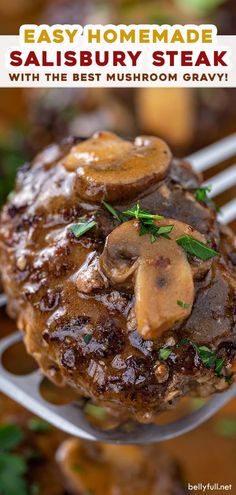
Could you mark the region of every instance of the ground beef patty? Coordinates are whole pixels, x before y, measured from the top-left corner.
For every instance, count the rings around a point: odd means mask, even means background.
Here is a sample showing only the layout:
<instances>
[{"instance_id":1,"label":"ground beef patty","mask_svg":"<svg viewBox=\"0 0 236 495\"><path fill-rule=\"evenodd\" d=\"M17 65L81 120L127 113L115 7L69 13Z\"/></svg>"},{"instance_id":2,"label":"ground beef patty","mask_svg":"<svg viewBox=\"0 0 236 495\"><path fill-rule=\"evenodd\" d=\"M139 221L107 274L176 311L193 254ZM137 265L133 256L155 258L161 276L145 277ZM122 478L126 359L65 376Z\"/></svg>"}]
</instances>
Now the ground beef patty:
<instances>
[{"instance_id":1,"label":"ground beef patty","mask_svg":"<svg viewBox=\"0 0 236 495\"><path fill-rule=\"evenodd\" d=\"M59 384L67 383L84 394L105 405L118 407L141 421L152 421L156 413L169 407L182 396L190 392L205 396L228 387L232 381L235 364L236 249L233 236L227 228L222 233L216 220L215 208L196 199L196 190L200 184L200 179L186 163L173 160L166 144L155 137L138 137L134 143L125 141L110 133L103 132L86 141L69 138L42 151L30 165L26 165L19 171L15 191L3 209L0 224L0 267L4 289L8 297L8 311L17 321L19 328L23 331L28 352L34 356L45 374ZM219 253L205 261L188 253L174 240L161 235L154 239L146 232L140 232L141 221L127 216L127 223L117 212L129 209L138 203L140 209L164 216L161 220L151 220L156 228L169 226L169 238L176 231L186 233ZM83 227L92 221L92 227L79 237L75 235L83 218ZM184 294L184 299L175 302L175 294ZM116 209L109 212L104 202Z\"/></svg>"}]
</instances>

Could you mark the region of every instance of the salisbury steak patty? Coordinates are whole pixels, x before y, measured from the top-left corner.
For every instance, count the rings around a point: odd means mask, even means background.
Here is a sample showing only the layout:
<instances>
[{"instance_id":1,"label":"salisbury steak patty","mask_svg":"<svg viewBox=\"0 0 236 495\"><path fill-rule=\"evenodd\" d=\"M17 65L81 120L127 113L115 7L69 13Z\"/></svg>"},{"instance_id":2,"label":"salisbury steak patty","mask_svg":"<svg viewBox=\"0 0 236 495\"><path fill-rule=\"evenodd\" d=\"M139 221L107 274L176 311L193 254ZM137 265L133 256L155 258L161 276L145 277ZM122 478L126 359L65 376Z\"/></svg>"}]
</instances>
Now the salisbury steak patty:
<instances>
[{"instance_id":1,"label":"salisbury steak patty","mask_svg":"<svg viewBox=\"0 0 236 495\"><path fill-rule=\"evenodd\" d=\"M19 171L15 192L2 211L0 227L0 262L2 279L9 302L8 309L24 333L28 352L33 355L45 373L58 384L68 383L84 394L105 405L115 405L142 421L151 421L156 413L172 405L175 400L190 392L205 396L228 387L232 381L235 367L236 330L236 250L233 236L229 230L220 231L214 207L206 204L203 190L199 195L200 179L186 163L174 161L166 144L157 138L139 136L133 144L109 133L99 133L89 140L81 142L71 138L58 145L52 145L37 156L30 166L26 165ZM191 252L192 243L198 248ZM119 213L132 209L130 213Z\"/></svg>"}]
</instances>

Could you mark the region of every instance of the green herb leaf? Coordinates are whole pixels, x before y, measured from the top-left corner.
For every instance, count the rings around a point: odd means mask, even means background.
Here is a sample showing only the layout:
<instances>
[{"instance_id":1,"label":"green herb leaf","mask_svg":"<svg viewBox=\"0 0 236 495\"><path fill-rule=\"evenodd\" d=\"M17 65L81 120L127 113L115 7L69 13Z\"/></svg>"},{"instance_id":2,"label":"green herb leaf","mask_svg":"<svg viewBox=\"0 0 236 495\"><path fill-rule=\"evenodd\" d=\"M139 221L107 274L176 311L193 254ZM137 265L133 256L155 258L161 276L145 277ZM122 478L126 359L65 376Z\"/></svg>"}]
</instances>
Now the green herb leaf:
<instances>
[{"instance_id":1,"label":"green herb leaf","mask_svg":"<svg viewBox=\"0 0 236 495\"><path fill-rule=\"evenodd\" d=\"M231 374L226 376L225 375L225 380L228 385L231 385L233 381L233 379L234 373Z\"/></svg>"},{"instance_id":2,"label":"green herb leaf","mask_svg":"<svg viewBox=\"0 0 236 495\"><path fill-rule=\"evenodd\" d=\"M215 372L219 377L224 366L224 360L225 362L224 358L219 358L221 359L216 359L215 364Z\"/></svg>"},{"instance_id":3,"label":"green herb leaf","mask_svg":"<svg viewBox=\"0 0 236 495\"><path fill-rule=\"evenodd\" d=\"M1 425L0 426L0 452L3 451L8 451L15 448L19 446L22 441L23 441L24 435L22 431L17 425L13 424L3 424Z\"/></svg>"},{"instance_id":4,"label":"green herb leaf","mask_svg":"<svg viewBox=\"0 0 236 495\"><path fill-rule=\"evenodd\" d=\"M31 418L28 422L28 428L32 431L36 432L37 433L47 433L51 428L50 424L43 420L44 419L36 418Z\"/></svg>"},{"instance_id":5,"label":"green herb leaf","mask_svg":"<svg viewBox=\"0 0 236 495\"><path fill-rule=\"evenodd\" d=\"M153 214L147 210L141 210L139 202L130 209L125 211L121 212L109 204L105 202L103 202L104 207L119 221L122 223L134 218L138 219L140 223L139 230L139 234L140 236L148 234L150 235L150 239L152 243L156 241L159 236L161 236L169 239L169 234L173 229L175 225L168 225L159 227L155 225L154 220L163 218L163 216Z\"/></svg>"},{"instance_id":6,"label":"green herb leaf","mask_svg":"<svg viewBox=\"0 0 236 495\"><path fill-rule=\"evenodd\" d=\"M158 235L161 236L169 238L168 234L171 233L174 227L174 224L170 224L172 225L166 225L158 227Z\"/></svg>"},{"instance_id":7,"label":"green herb leaf","mask_svg":"<svg viewBox=\"0 0 236 495\"><path fill-rule=\"evenodd\" d=\"M195 197L198 202L201 202L212 207L213 208L218 212L220 212L220 209L211 198L208 197L208 193L210 193L212 189L212 186L210 185L206 187L201 187L195 190Z\"/></svg>"},{"instance_id":8,"label":"green herb leaf","mask_svg":"<svg viewBox=\"0 0 236 495\"><path fill-rule=\"evenodd\" d=\"M22 457L8 453L0 453L0 491L1 495L28 495L28 491L27 484L23 477L26 472L27 467L26 463Z\"/></svg>"},{"instance_id":9,"label":"green herb leaf","mask_svg":"<svg viewBox=\"0 0 236 495\"><path fill-rule=\"evenodd\" d=\"M139 202L137 202L137 204L132 207L132 208L122 212L124 213L122 214L129 216L129 217L133 217L137 219L152 220L158 219L162 219L163 217L163 216L152 214L150 211L146 210L142 210L141 211Z\"/></svg>"},{"instance_id":10,"label":"green herb leaf","mask_svg":"<svg viewBox=\"0 0 236 495\"><path fill-rule=\"evenodd\" d=\"M177 300L177 304L181 307L185 309L189 309L191 306L191 304L186 303L180 300Z\"/></svg>"},{"instance_id":11,"label":"green herb leaf","mask_svg":"<svg viewBox=\"0 0 236 495\"><path fill-rule=\"evenodd\" d=\"M140 221L139 234L141 236L142 236L150 233L150 229L149 226L141 222Z\"/></svg>"},{"instance_id":12,"label":"green herb leaf","mask_svg":"<svg viewBox=\"0 0 236 495\"><path fill-rule=\"evenodd\" d=\"M161 348L159 351L159 355L160 359L165 361L166 360L168 359L172 352L172 350L168 348Z\"/></svg>"},{"instance_id":13,"label":"green herb leaf","mask_svg":"<svg viewBox=\"0 0 236 495\"><path fill-rule=\"evenodd\" d=\"M182 338L176 346L178 348L186 345L190 345L191 343L189 339L184 337L185 338Z\"/></svg>"},{"instance_id":14,"label":"green herb leaf","mask_svg":"<svg viewBox=\"0 0 236 495\"><path fill-rule=\"evenodd\" d=\"M210 197L209 199L207 195L212 190L212 186L208 185L210 186L205 187L201 187L195 190L195 197L198 202L202 202L206 204L210 201Z\"/></svg>"},{"instance_id":15,"label":"green herb leaf","mask_svg":"<svg viewBox=\"0 0 236 495\"><path fill-rule=\"evenodd\" d=\"M85 334L84 336L83 334L83 339L86 345L89 344L89 343L91 340L93 336L92 334Z\"/></svg>"},{"instance_id":16,"label":"green herb leaf","mask_svg":"<svg viewBox=\"0 0 236 495\"><path fill-rule=\"evenodd\" d=\"M174 226L175 225L169 225L161 226L159 227L154 224L147 224L142 221L140 221L139 235L141 236L147 234L151 235L150 236L151 243L155 242L159 237L163 237L169 239L171 239L170 238L168 234L173 230Z\"/></svg>"},{"instance_id":17,"label":"green herb leaf","mask_svg":"<svg viewBox=\"0 0 236 495\"><path fill-rule=\"evenodd\" d=\"M209 368L214 365L216 361L216 357L208 347L204 346L197 346L196 344L192 343L192 345L196 350L201 361L204 366Z\"/></svg>"},{"instance_id":18,"label":"green herb leaf","mask_svg":"<svg viewBox=\"0 0 236 495\"><path fill-rule=\"evenodd\" d=\"M219 377L221 377L221 372L224 366L225 359L223 358L217 358L216 354L215 354L206 346L199 346L195 343L191 342L192 345L198 354L199 358L204 366L208 368L214 367L215 374Z\"/></svg>"},{"instance_id":19,"label":"green herb leaf","mask_svg":"<svg viewBox=\"0 0 236 495\"><path fill-rule=\"evenodd\" d=\"M205 244L199 241L188 235L184 235L182 236L176 240L177 244L181 246L184 250L190 254L195 256L200 259L204 261L211 259L211 258L219 255L220 254Z\"/></svg>"},{"instance_id":20,"label":"green herb leaf","mask_svg":"<svg viewBox=\"0 0 236 495\"><path fill-rule=\"evenodd\" d=\"M218 419L215 425L215 431L219 434L228 437L236 437L236 421L235 419L227 418Z\"/></svg>"},{"instance_id":21,"label":"green herb leaf","mask_svg":"<svg viewBox=\"0 0 236 495\"><path fill-rule=\"evenodd\" d=\"M87 232L92 229L96 226L96 222L92 220L84 221L81 220L78 224L71 225L70 229L72 231L76 238L79 238Z\"/></svg>"},{"instance_id":22,"label":"green herb leaf","mask_svg":"<svg viewBox=\"0 0 236 495\"><path fill-rule=\"evenodd\" d=\"M108 212L112 214L112 216L118 220L118 221L122 223L128 221L127 217L121 212L108 203L104 201L103 201L102 205L106 208Z\"/></svg>"},{"instance_id":23,"label":"green herb leaf","mask_svg":"<svg viewBox=\"0 0 236 495\"><path fill-rule=\"evenodd\" d=\"M206 368L210 368L214 367L214 371L215 373L218 377L222 377L221 373L225 363L225 359L223 358L217 358L217 355L210 349L206 346L200 346L186 338L183 338L176 346L176 347L180 347L184 345L188 345L190 344L194 349L198 355L199 358L201 362ZM226 382L228 377L225 377Z\"/></svg>"},{"instance_id":24,"label":"green herb leaf","mask_svg":"<svg viewBox=\"0 0 236 495\"><path fill-rule=\"evenodd\" d=\"M152 224L147 224L141 221L140 222L139 231L139 235L141 236L146 235L150 235L150 239L151 243L153 243L157 240L158 236L158 228L156 225Z\"/></svg>"}]
</instances>

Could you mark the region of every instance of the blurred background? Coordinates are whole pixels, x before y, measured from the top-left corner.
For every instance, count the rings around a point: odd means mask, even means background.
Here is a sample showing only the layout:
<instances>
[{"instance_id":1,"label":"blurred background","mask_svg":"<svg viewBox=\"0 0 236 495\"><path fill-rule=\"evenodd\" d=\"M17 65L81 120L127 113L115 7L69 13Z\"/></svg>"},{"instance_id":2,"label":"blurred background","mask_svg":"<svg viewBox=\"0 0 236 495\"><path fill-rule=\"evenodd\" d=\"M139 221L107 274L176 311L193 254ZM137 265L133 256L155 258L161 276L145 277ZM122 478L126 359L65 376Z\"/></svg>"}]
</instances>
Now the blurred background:
<instances>
[{"instance_id":1,"label":"blurred background","mask_svg":"<svg viewBox=\"0 0 236 495\"><path fill-rule=\"evenodd\" d=\"M152 448L93 446L70 439L31 415L1 394L0 399L0 495L157 495L180 495L186 492L186 483L213 482L233 484L236 493L236 400L232 402L214 418L193 432L173 441ZM184 156L236 130L236 89L190 89L180 88L158 89L0 89L0 207L12 188L17 168L30 159L44 146L69 134L87 136L99 129L108 129L129 137L142 133L149 133L165 138L177 156ZM215 23L220 34L236 34L236 0L161 0L157 1L115 0L106 2L101 0L0 0L0 34L18 34L19 26L24 23L120 23ZM1 337L14 330L14 326L2 308L0 315ZM91 417L98 422L107 421L101 408L90 408ZM192 398L183 407L188 411L200 406L202 402ZM218 199L219 205L236 196L235 188L231 188L227 198L223 194Z\"/></svg>"}]
</instances>

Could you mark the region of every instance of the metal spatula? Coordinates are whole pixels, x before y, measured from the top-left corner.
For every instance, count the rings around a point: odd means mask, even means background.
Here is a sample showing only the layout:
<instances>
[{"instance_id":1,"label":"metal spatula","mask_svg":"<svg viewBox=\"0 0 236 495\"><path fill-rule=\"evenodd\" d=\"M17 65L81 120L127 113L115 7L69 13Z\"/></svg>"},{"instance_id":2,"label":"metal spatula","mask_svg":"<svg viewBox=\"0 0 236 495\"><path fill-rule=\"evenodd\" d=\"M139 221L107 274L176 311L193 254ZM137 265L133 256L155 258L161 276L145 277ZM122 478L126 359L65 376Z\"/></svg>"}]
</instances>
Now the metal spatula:
<instances>
[{"instance_id":1,"label":"metal spatula","mask_svg":"<svg viewBox=\"0 0 236 495\"><path fill-rule=\"evenodd\" d=\"M84 439L109 443L138 444L145 444L170 439L192 430L208 419L236 395L236 383L226 392L216 395L205 405L198 410L189 414L178 420L164 425L151 424L147 425L134 424L132 429L127 429L122 425L112 430L102 430L91 425L86 418L83 408L79 408L77 404L63 405L57 405L47 402L42 396L39 389L42 378L42 374L39 369L27 375L21 376L10 373L3 364L2 357L6 350L22 339L22 335L17 332L0 341L0 390L13 399L31 411L67 433ZM193 166L195 170L204 172L225 161L236 156L236 133L191 155L187 158ZM228 167L216 175L211 177L209 183L213 186L210 194L212 198L236 186L236 164ZM219 219L222 223L227 224L236 219L236 198L234 198L222 207ZM6 300L4 295L0 295L0 304L4 305Z\"/></svg>"}]
</instances>

